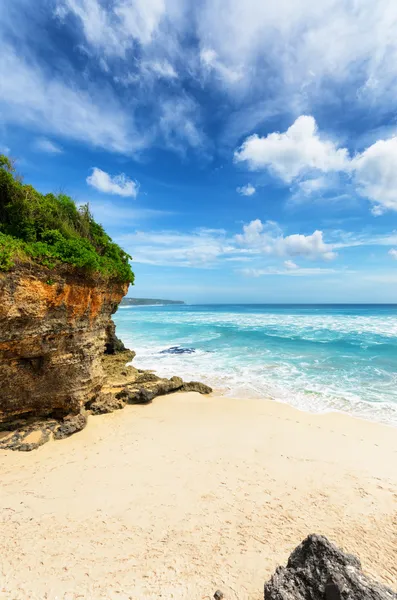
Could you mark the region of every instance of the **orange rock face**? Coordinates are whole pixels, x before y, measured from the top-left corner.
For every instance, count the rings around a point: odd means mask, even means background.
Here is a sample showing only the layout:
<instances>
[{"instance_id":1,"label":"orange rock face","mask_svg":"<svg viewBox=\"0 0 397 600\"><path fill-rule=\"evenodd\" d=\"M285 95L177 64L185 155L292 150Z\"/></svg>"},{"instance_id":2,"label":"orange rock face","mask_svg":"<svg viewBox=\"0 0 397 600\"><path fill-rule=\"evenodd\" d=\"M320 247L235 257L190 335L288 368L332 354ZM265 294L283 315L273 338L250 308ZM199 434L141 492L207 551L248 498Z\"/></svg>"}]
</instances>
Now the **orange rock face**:
<instances>
[{"instance_id":1,"label":"orange rock face","mask_svg":"<svg viewBox=\"0 0 397 600\"><path fill-rule=\"evenodd\" d=\"M25 263L16 265L10 272L0 274L0 423L18 415L64 415L78 412L83 404L96 395L102 387L104 377L101 362L105 341L105 330L121 299L127 291L127 284L86 276L65 265L53 271Z\"/></svg>"}]
</instances>

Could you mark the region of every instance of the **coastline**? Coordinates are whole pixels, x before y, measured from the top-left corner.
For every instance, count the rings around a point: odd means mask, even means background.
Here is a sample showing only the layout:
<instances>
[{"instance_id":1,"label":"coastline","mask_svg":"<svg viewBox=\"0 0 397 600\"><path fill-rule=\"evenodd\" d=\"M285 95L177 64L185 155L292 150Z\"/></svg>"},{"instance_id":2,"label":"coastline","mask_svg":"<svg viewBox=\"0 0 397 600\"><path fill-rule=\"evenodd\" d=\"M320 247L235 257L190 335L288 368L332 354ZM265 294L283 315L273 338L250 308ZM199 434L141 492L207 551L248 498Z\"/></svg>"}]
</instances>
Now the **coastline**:
<instances>
[{"instance_id":1,"label":"coastline","mask_svg":"<svg viewBox=\"0 0 397 600\"><path fill-rule=\"evenodd\" d=\"M1 543L3 594L8 598L62 598L150 598L211 598L216 588L224 590L226 600L258 600L263 597L263 584L280 564L284 564L291 550L309 533L320 533L360 558L365 572L396 590L397 586L397 552L393 538L396 520L397 478L395 471L397 444L395 428L339 413L310 414L274 400L235 399L215 394L206 398L195 393L178 393L157 398L148 406L135 405L98 418L90 416L88 428L61 442L50 442L33 453L3 452L1 467L2 494L0 500L3 528Z\"/></svg>"},{"instance_id":2,"label":"coastline","mask_svg":"<svg viewBox=\"0 0 397 600\"><path fill-rule=\"evenodd\" d=\"M176 373L186 380L199 380L229 397L258 398L270 398L316 414L331 411L341 412L369 420L397 426L397 407L395 361L397 346L395 310L387 306L289 306L259 305L255 306L227 305L186 306L182 308L150 307L142 311L120 311L114 315L118 335L128 347L133 347L136 353L134 364L140 369L151 369L156 364L156 373L163 377L170 377ZM168 351L177 346L181 353Z\"/></svg>"}]
</instances>

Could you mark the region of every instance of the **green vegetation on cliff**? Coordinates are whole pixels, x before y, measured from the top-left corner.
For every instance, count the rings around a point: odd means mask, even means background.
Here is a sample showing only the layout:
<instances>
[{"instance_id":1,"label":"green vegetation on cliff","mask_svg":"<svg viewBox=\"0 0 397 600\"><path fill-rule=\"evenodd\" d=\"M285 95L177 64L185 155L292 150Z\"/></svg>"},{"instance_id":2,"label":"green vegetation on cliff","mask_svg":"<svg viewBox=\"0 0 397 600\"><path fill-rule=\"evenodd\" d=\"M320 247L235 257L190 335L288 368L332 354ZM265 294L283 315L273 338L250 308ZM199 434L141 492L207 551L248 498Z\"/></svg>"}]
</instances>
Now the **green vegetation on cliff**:
<instances>
[{"instance_id":1,"label":"green vegetation on cliff","mask_svg":"<svg viewBox=\"0 0 397 600\"><path fill-rule=\"evenodd\" d=\"M134 276L129 263L130 256L114 243L101 226L95 222L87 205L77 207L71 198L63 194L41 194L30 185L24 184L15 173L11 162L5 155L0 155L0 270L6 271L12 268L16 257L28 257L36 262L51 268L60 262L69 264L75 267L130 283L134 282Z\"/></svg>"}]
</instances>

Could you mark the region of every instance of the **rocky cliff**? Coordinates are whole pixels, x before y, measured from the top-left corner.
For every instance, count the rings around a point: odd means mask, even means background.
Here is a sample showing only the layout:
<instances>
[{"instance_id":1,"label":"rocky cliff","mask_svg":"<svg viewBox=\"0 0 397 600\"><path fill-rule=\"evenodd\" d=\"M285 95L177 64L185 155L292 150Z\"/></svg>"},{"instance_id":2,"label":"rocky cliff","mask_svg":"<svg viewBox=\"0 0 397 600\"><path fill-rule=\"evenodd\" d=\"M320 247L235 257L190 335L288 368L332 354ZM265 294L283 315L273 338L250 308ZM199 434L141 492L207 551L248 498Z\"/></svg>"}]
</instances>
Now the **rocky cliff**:
<instances>
[{"instance_id":1,"label":"rocky cliff","mask_svg":"<svg viewBox=\"0 0 397 600\"><path fill-rule=\"evenodd\" d=\"M0 423L20 415L50 416L61 416L78 413L87 400L99 392L104 382L104 373L101 362L105 341L106 330L112 314L127 291L127 284L82 275L76 270L65 264L53 270L24 262L17 264L13 269L0 275L0 378L1 382L0 411Z\"/></svg>"},{"instance_id":2,"label":"rocky cliff","mask_svg":"<svg viewBox=\"0 0 397 600\"><path fill-rule=\"evenodd\" d=\"M197 382L184 383L179 377L163 379L148 371L144 372L126 364L134 358L134 353L126 349L117 337L111 317L127 290L128 284L99 276L91 276L67 265L61 265L52 270L26 261L16 263L12 269L0 274L0 448L26 451L37 448L52 437L59 439L75 433L85 427L88 414L98 415L122 408L127 404L147 403L157 396L179 390L187 390L209 393L211 389Z\"/></svg>"}]
</instances>

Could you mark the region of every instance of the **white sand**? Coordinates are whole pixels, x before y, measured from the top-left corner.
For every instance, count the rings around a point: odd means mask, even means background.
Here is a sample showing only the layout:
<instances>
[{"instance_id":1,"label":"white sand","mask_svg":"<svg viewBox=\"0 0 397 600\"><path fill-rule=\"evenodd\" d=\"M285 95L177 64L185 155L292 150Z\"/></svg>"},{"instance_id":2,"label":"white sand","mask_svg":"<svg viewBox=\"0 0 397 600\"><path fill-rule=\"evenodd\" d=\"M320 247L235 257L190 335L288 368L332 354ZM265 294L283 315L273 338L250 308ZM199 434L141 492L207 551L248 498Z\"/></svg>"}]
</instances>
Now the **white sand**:
<instances>
[{"instance_id":1,"label":"white sand","mask_svg":"<svg viewBox=\"0 0 397 600\"><path fill-rule=\"evenodd\" d=\"M313 416L270 401L205 398L195 394L180 394L156 399L150 406L135 406L103 417L91 417L87 429L65 441L52 442L31 453L6 452L0 455L1 496L0 598L9 600L30 599L169 599L198 600L211 598L217 587L223 591L227 600L262 600L263 585L278 564L284 564L291 550L311 531L324 534L347 550L360 556L366 572L396 589L397 585L397 430L337 414Z\"/></svg>"}]
</instances>

